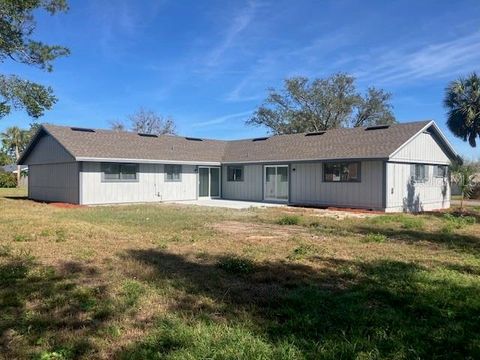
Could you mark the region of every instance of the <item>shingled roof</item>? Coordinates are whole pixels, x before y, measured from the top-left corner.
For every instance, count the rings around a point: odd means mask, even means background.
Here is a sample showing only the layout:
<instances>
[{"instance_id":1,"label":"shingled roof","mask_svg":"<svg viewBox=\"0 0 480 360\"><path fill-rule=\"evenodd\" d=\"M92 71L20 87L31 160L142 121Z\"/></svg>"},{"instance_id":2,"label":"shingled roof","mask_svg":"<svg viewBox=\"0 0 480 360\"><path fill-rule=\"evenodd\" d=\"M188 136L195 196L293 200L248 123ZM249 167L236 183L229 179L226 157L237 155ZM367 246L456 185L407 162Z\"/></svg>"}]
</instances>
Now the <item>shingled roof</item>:
<instances>
[{"instance_id":1,"label":"shingled roof","mask_svg":"<svg viewBox=\"0 0 480 360\"><path fill-rule=\"evenodd\" d=\"M265 138L227 141L189 138L177 136L163 135L156 137L144 136L131 132L120 132L108 130L78 129L64 126L44 125L39 132L53 136L77 161L106 161L110 160L127 161L171 161L225 163L318 160L349 159L386 159L416 134L431 127L441 135L433 121L421 121L393 125L383 128L349 128L333 129L321 133L277 135ZM34 140L22 156L19 162L23 161L32 147Z\"/></svg>"}]
</instances>

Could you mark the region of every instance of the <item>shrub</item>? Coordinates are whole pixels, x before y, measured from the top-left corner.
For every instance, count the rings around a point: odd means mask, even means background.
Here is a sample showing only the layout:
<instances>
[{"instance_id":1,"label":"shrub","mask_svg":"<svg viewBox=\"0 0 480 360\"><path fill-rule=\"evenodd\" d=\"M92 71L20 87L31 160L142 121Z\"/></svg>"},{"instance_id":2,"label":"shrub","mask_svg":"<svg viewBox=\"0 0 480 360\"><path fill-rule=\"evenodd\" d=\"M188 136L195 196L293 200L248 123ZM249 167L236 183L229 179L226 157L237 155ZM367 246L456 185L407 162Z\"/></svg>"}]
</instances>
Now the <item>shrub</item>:
<instances>
[{"instance_id":1,"label":"shrub","mask_svg":"<svg viewBox=\"0 0 480 360\"><path fill-rule=\"evenodd\" d=\"M252 272L254 268L254 265L252 261L248 259L237 257L227 257L217 263L218 267L229 273L234 274L247 274Z\"/></svg>"},{"instance_id":2,"label":"shrub","mask_svg":"<svg viewBox=\"0 0 480 360\"><path fill-rule=\"evenodd\" d=\"M17 180L15 174L12 173L0 172L0 188L15 188L17 185Z\"/></svg>"},{"instance_id":3,"label":"shrub","mask_svg":"<svg viewBox=\"0 0 480 360\"><path fill-rule=\"evenodd\" d=\"M388 238L383 234L377 233L370 233L366 235L364 239L365 242L374 242L381 243L385 242Z\"/></svg>"},{"instance_id":4,"label":"shrub","mask_svg":"<svg viewBox=\"0 0 480 360\"><path fill-rule=\"evenodd\" d=\"M286 215L277 220L277 224L282 225L298 225L300 222L300 217L296 215Z\"/></svg>"}]
</instances>

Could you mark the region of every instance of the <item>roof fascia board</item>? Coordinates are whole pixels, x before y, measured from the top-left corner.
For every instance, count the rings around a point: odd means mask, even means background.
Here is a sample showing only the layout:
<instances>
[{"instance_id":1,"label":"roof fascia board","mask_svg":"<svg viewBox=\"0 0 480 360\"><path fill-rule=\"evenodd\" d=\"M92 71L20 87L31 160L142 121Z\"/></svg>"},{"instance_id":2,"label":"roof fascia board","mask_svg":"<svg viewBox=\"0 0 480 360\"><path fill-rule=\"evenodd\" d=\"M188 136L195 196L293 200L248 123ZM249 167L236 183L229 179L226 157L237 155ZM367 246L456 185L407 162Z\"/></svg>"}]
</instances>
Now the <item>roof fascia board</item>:
<instances>
[{"instance_id":1,"label":"roof fascia board","mask_svg":"<svg viewBox=\"0 0 480 360\"><path fill-rule=\"evenodd\" d=\"M76 157L75 159L76 161L93 162L117 162L128 163L165 164L171 164L194 165L213 165L220 166L221 164L220 162L200 161L193 161L171 160L164 160L140 159L118 158L109 158L87 157Z\"/></svg>"},{"instance_id":2,"label":"roof fascia board","mask_svg":"<svg viewBox=\"0 0 480 360\"><path fill-rule=\"evenodd\" d=\"M293 163L316 162L324 162L347 161L373 161L377 160L385 161L389 158L381 157L372 157L370 158L362 157L360 158L328 158L306 159L297 159L275 160L270 160L248 161L222 161L222 165L246 164L262 164Z\"/></svg>"},{"instance_id":3,"label":"roof fascia board","mask_svg":"<svg viewBox=\"0 0 480 360\"><path fill-rule=\"evenodd\" d=\"M433 126L433 127L448 150L453 154L453 158L460 156L458 154L450 143L436 124L432 119L429 123L428 123L420 130L412 136L404 143L391 154L390 153L389 160L390 160L399 152L419 135L429 128Z\"/></svg>"},{"instance_id":4,"label":"roof fascia board","mask_svg":"<svg viewBox=\"0 0 480 360\"><path fill-rule=\"evenodd\" d=\"M425 161L413 160L409 161L404 159L388 159L387 161L388 163L403 164L417 164L436 165L450 165L450 163L449 162L437 161L429 161L431 160Z\"/></svg>"}]
</instances>

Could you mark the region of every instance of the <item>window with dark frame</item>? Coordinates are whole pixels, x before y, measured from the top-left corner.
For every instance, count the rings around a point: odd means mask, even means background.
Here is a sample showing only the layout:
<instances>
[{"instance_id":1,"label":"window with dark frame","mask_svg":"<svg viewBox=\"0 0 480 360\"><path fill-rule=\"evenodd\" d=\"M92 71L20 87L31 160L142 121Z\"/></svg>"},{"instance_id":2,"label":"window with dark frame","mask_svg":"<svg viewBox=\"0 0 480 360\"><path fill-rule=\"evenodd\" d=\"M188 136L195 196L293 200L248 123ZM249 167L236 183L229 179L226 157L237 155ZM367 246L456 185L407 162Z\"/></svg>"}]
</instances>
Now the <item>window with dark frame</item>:
<instances>
[{"instance_id":1,"label":"window with dark frame","mask_svg":"<svg viewBox=\"0 0 480 360\"><path fill-rule=\"evenodd\" d=\"M165 181L168 182L180 182L181 180L182 167L183 166L179 165L166 164L165 167Z\"/></svg>"},{"instance_id":2,"label":"window with dark frame","mask_svg":"<svg viewBox=\"0 0 480 360\"><path fill-rule=\"evenodd\" d=\"M415 164L411 167L413 171L412 178L415 182L424 182L428 181L428 170L427 165L423 164Z\"/></svg>"},{"instance_id":3,"label":"window with dark frame","mask_svg":"<svg viewBox=\"0 0 480 360\"><path fill-rule=\"evenodd\" d=\"M138 180L138 174L139 164L109 163L102 163L102 181L107 182L130 182Z\"/></svg>"},{"instance_id":4,"label":"window with dark frame","mask_svg":"<svg viewBox=\"0 0 480 360\"><path fill-rule=\"evenodd\" d=\"M360 174L361 168L360 162L326 162L323 167L324 173L324 177L323 175L324 182L361 182Z\"/></svg>"},{"instance_id":5,"label":"window with dark frame","mask_svg":"<svg viewBox=\"0 0 480 360\"><path fill-rule=\"evenodd\" d=\"M447 177L448 171L448 166L446 165L436 165L434 171L435 171L434 176L438 178L443 178Z\"/></svg>"},{"instance_id":6,"label":"window with dark frame","mask_svg":"<svg viewBox=\"0 0 480 360\"><path fill-rule=\"evenodd\" d=\"M238 182L243 181L243 166L228 166L227 169L227 181L230 182Z\"/></svg>"}]
</instances>

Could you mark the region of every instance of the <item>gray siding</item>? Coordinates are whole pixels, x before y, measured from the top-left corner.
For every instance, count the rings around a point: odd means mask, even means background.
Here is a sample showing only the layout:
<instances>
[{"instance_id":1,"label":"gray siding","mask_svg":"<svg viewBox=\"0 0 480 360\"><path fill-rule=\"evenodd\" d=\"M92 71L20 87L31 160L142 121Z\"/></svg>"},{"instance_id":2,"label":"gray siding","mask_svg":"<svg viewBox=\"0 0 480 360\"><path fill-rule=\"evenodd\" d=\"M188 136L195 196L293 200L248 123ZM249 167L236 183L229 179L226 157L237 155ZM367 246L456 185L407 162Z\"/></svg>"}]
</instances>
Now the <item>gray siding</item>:
<instances>
[{"instance_id":1,"label":"gray siding","mask_svg":"<svg viewBox=\"0 0 480 360\"><path fill-rule=\"evenodd\" d=\"M45 135L40 138L35 146L34 151L32 151L24 161L24 164L28 165L39 164L64 163L74 162L75 160L51 135Z\"/></svg>"},{"instance_id":2,"label":"gray siding","mask_svg":"<svg viewBox=\"0 0 480 360\"><path fill-rule=\"evenodd\" d=\"M391 161L408 162L433 163L449 164L450 161L447 155L437 141L436 142L435 136L429 133L420 133L402 148L390 159Z\"/></svg>"},{"instance_id":3,"label":"gray siding","mask_svg":"<svg viewBox=\"0 0 480 360\"><path fill-rule=\"evenodd\" d=\"M292 164L291 169L290 202L297 204L320 205L367 208L378 209L383 208L383 161L361 161L361 182L344 183L323 182L323 167L321 162L300 163Z\"/></svg>"},{"instance_id":4,"label":"gray siding","mask_svg":"<svg viewBox=\"0 0 480 360\"><path fill-rule=\"evenodd\" d=\"M450 186L448 178L437 178L433 176L433 165L427 165L428 181L421 183L411 182L411 164L405 163L388 163L387 165L387 207L386 211L390 212L405 211L415 212L418 211L424 211L447 208L450 207Z\"/></svg>"},{"instance_id":5,"label":"gray siding","mask_svg":"<svg viewBox=\"0 0 480 360\"><path fill-rule=\"evenodd\" d=\"M227 181L227 166L223 165L222 168L222 197L226 199L230 199L254 201L263 201L263 196L262 192L263 188L263 165L244 165L244 181L240 182L231 182Z\"/></svg>"},{"instance_id":6,"label":"gray siding","mask_svg":"<svg viewBox=\"0 0 480 360\"><path fill-rule=\"evenodd\" d=\"M56 202L78 203L79 199L79 164L75 162L70 163L64 163L33 165L29 165L29 179L28 183L29 191L29 198L36 200Z\"/></svg>"},{"instance_id":7,"label":"gray siding","mask_svg":"<svg viewBox=\"0 0 480 360\"><path fill-rule=\"evenodd\" d=\"M154 202L174 200L192 200L197 198L197 174L195 171L196 166L190 165L182 165L182 173L181 182L165 182L164 164L139 164L139 178L137 182L102 182L101 163L93 162L82 163L81 182L81 204L88 204L128 203L139 202Z\"/></svg>"}]
</instances>

